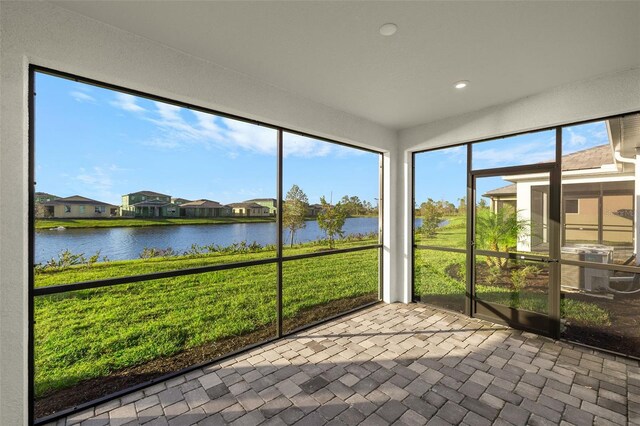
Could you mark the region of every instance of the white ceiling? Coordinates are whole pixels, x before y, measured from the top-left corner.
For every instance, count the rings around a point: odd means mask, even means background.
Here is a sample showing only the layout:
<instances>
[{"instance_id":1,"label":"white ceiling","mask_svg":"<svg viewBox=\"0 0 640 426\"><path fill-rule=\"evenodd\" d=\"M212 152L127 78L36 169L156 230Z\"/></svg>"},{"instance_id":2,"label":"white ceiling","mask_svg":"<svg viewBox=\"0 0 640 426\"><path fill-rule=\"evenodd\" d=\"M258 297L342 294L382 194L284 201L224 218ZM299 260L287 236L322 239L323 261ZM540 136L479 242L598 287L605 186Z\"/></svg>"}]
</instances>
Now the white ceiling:
<instances>
[{"instance_id":1,"label":"white ceiling","mask_svg":"<svg viewBox=\"0 0 640 426\"><path fill-rule=\"evenodd\" d=\"M156 41L337 109L362 117L394 129L401 129L525 97L566 83L587 79L601 74L640 66L640 2L325 2L79 2L55 1L57 5ZM394 37L379 36L378 27L387 22L394 22L400 28ZM465 91L453 90L453 83L463 79L472 81Z\"/></svg>"}]
</instances>

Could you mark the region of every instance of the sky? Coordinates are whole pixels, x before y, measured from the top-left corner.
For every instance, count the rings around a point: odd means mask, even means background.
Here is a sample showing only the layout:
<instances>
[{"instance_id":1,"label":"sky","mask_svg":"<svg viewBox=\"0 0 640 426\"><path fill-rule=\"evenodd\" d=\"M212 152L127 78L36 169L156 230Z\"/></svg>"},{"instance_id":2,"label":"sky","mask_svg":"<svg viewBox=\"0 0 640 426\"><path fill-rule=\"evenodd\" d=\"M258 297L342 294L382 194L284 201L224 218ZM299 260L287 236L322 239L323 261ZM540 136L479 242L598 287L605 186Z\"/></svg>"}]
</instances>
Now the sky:
<instances>
[{"instance_id":1,"label":"sky","mask_svg":"<svg viewBox=\"0 0 640 426\"><path fill-rule=\"evenodd\" d=\"M466 145L416 154L415 161L415 199L417 205L431 198L435 200L446 200L458 205L458 199L466 195ZM482 169L531 164L552 161L555 155L555 129L505 138L474 144L472 148L473 169ZM591 123L562 128L562 151L564 155L609 143L605 121ZM477 191L482 194L489 190L511 184L499 177L479 179Z\"/></svg>"},{"instance_id":2,"label":"sky","mask_svg":"<svg viewBox=\"0 0 640 426\"><path fill-rule=\"evenodd\" d=\"M37 72L36 77L35 141L35 163L36 191L49 193L61 197L79 195L120 206L122 194L143 190L149 190L190 200L209 199L226 204L254 198L276 198L277 132L272 129L175 106ZM283 187L285 193L295 183L307 194L310 203L318 203L321 196L338 201L343 195L356 196L375 205L379 192L379 155L285 132L284 139Z\"/></svg>"}]
</instances>

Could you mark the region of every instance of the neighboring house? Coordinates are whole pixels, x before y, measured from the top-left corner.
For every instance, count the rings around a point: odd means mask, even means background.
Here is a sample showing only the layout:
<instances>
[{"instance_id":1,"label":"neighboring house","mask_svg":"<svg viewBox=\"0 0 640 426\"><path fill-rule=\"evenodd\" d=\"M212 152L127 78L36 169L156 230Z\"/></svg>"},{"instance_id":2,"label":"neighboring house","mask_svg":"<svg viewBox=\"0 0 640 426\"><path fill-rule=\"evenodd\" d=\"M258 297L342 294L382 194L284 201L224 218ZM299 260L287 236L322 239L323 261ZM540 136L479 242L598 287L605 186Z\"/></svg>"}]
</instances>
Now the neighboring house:
<instances>
[{"instance_id":1,"label":"neighboring house","mask_svg":"<svg viewBox=\"0 0 640 426\"><path fill-rule=\"evenodd\" d=\"M270 216L270 209L261 205L257 203L251 202L243 202L241 203L233 203L228 205L232 210L232 216L258 217L265 217Z\"/></svg>"},{"instance_id":2,"label":"neighboring house","mask_svg":"<svg viewBox=\"0 0 640 426\"><path fill-rule=\"evenodd\" d=\"M179 207L171 201L171 196L151 191L139 191L122 196L121 214L124 216L145 217L175 217L179 216Z\"/></svg>"},{"instance_id":3,"label":"neighboring house","mask_svg":"<svg viewBox=\"0 0 640 426\"><path fill-rule=\"evenodd\" d=\"M61 219L66 218L70 219L75 218L106 218L118 215L118 207L114 205L76 195L68 197L62 198L56 198L51 201L37 203L36 214L36 218L52 218Z\"/></svg>"},{"instance_id":4,"label":"neighboring house","mask_svg":"<svg viewBox=\"0 0 640 426\"><path fill-rule=\"evenodd\" d=\"M191 200L189 200L182 198L178 198L172 197L171 200L172 203L178 206L182 205L182 204L191 202Z\"/></svg>"},{"instance_id":5,"label":"neighboring house","mask_svg":"<svg viewBox=\"0 0 640 426\"><path fill-rule=\"evenodd\" d=\"M319 214L322 210L323 209L321 204L312 204L308 206L307 211L308 216L315 217Z\"/></svg>"},{"instance_id":6,"label":"neighboring house","mask_svg":"<svg viewBox=\"0 0 640 426\"><path fill-rule=\"evenodd\" d=\"M616 254L620 260L638 252L637 224L639 212L633 200L640 197L640 182L636 183L636 164L640 164L640 154L636 154L636 146L640 146L640 123L629 123L633 116L607 120L609 143L562 156L562 181L563 203L561 212L563 227L561 237L563 247L579 244L597 244L616 247ZM518 251L529 251L539 245L548 243L548 228L549 186L548 175L539 173L503 177L510 185L486 192L483 196L488 197L493 211L508 205L515 207L520 218L531 223L531 235L521 239L518 243Z\"/></svg>"},{"instance_id":7,"label":"neighboring house","mask_svg":"<svg viewBox=\"0 0 640 426\"><path fill-rule=\"evenodd\" d=\"M260 198L256 199L246 200L245 203L255 203L268 208L270 214L275 216L277 213L277 200L273 198Z\"/></svg>"},{"instance_id":8,"label":"neighboring house","mask_svg":"<svg viewBox=\"0 0 640 426\"><path fill-rule=\"evenodd\" d=\"M220 217L231 216L232 210L230 207L222 205L218 202L204 199L183 203L179 205L180 213L180 217Z\"/></svg>"},{"instance_id":9,"label":"neighboring house","mask_svg":"<svg viewBox=\"0 0 640 426\"><path fill-rule=\"evenodd\" d=\"M35 204L36 203L43 203L53 201L59 198L61 198L60 197L50 194L43 192L35 192L34 197Z\"/></svg>"}]
</instances>

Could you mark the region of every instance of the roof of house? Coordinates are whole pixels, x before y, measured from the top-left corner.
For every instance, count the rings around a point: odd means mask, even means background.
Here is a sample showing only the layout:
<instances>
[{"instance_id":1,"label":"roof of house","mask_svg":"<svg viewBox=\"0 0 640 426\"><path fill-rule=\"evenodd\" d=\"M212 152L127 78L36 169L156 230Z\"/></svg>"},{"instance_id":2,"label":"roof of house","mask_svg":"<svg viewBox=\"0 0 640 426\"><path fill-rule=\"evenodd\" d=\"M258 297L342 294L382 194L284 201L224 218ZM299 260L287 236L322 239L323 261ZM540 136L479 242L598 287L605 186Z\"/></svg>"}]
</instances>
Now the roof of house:
<instances>
[{"instance_id":1,"label":"roof of house","mask_svg":"<svg viewBox=\"0 0 640 426\"><path fill-rule=\"evenodd\" d=\"M309 207L314 208L321 209L324 207L320 204L316 204L318 203L309 205Z\"/></svg>"},{"instance_id":2,"label":"roof of house","mask_svg":"<svg viewBox=\"0 0 640 426\"><path fill-rule=\"evenodd\" d=\"M162 207L166 206L175 205L172 203L160 200L146 200L140 202L131 204L130 206L139 207Z\"/></svg>"},{"instance_id":3,"label":"roof of house","mask_svg":"<svg viewBox=\"0 0 640 426\"><path fill-rule=\"evenodd\" d=\"M142 190L144 191L139 191L126 194L124 195L130 195L128 196L135 195L156 196L166 197L170 197L170 196L165 194L159 193L152 191Z\"/></svg>"},{"instance_id":4,"label":"roof of house","mask_svg":"<svg viewBox=\"0 0 640 426\"><path fill-rule=\"evenodd\" d=\"M103 206L117 207L115 205L99 201L85 197L77 195L72 196L63 198L59 198L42 204L55 205L59 205L63 204L67 205L74 204L88 204L96 206L98 205Z\"/></svg>"},{"instance_id":5,"label":"roof of house","mask_svg":"<svg viewBox=\"0 0 640 426\"><path fill-rule=\"evenodd\" d=\"M55 195L44 192L35 192L35 197L39 197L56 198L61 198Z\"/></svg>"},{"instance_id":6,"label":"roof of house","mask_svg":"<svg viewBox=\"0 0 640 426\"><path fill-rule=\"evenodd\" d=\"M602 165L614 163L613 153L609 144L603 144L562 156L562 171L591 169L600 168ZM516 183L501 187L488 191L482 196L493 196L516 195Z\"/></svg>"},{"instance_id":7,"label":"roof of house","mask_svg":"<svg viewBox=\"0 0 640 426\"><path fill-rule=\"evenodd\" d=\"M258 198L254 199L246 200L245 202L249 203L252 202L270 202L274 203L274 206L277 202L278 201L274 198Z\"/></svg>"},{"instance_id":8,"label":"roof of house","mask_svg":"<svg viewBox=\"0 0 640 426\"><path fill-rule=\"evenodd\" d=\"M562 171L599 168L605 164L614 164L613 152L609 144L604 144L562 156Z\"/></svg>"},{"instance_id":9,"label":"roof of house","mask_svg":"<svg viewBox=\"0 0 640 426\"><path fill-rule=\"evenodd\" d=\"M506 186L494 189L486 192L483 196L509 195L515 195L516 193L516 184L511 184Z\"/></svg>"},{"instance_id":10,"label":"roof of house","mask_svg":"<svg viewBox=\"0 0 640 426\"><path fill-rule=\"evenodd\" d=\"M205 199L201 199L199 200L193 201L181 204L180 207L183 208L220 208L225 207L219 203L220 202Z\"/></svg>"},{"instance_id":11,"label":"roof of house","mask_svg":"<svg viewBox=\"0 0 640 426\"><path fill-rule=\"evenodd\" d=\"M251 208L265 208L265 207L261 205L254 202L241 202L239 203L232 203L227 206L232 207Z\"/></svg>"},{"instance_id":12,"label":"roof of house","mask_svg":"<svg viewBox=\"0 0 640 426\"><path fill-rule=\"evenodd\" d=\"M177 203L188 203L192 201L187 199L177 197L173 197L171 198L172 202Z\"/></svg>"}]
</instances>

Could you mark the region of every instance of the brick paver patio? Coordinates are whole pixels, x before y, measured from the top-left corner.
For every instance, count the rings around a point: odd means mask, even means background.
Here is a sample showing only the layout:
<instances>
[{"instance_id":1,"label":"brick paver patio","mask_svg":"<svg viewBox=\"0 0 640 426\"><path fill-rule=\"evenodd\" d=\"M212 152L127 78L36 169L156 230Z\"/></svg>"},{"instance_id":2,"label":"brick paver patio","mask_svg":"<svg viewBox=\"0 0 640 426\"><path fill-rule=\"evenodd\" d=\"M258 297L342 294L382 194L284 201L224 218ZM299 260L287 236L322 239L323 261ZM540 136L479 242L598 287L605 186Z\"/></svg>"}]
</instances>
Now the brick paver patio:
<instances>
[{"instance_id":1,"label":"brick paver patio","mask_svg":"<svg viewBox=\"0 0 640 426\"><path fill-rule=\"evenodd\" d=\"M551 340L422 305L381 304L230 359L153 386L62 420L57 424L107 425L139 424L152 425L259 425L356 425L423 425L465 424L470 425L576 424L640 424L640 369L637 362Z\"/></svg>"}]
</instances>

